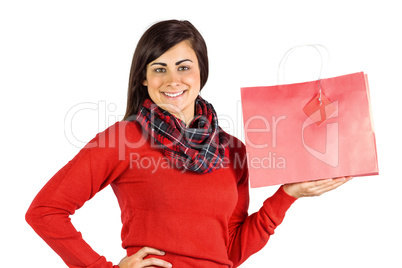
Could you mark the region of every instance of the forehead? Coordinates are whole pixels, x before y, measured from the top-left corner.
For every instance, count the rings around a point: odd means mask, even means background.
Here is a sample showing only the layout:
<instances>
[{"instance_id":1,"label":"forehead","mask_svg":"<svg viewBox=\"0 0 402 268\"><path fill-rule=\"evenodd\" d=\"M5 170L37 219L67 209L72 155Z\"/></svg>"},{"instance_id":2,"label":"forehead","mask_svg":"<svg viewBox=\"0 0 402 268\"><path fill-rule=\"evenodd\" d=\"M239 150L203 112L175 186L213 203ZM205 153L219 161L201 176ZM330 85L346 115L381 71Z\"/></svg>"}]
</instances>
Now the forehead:
<instances>
[{"instance_id":1,"label":"forehead","mask_svg":"<svg viewBox=\"0 0 402 268\"><path fill-rule=\"evenodd\" d=\"M159 62L161 61L166 63L175 62L185 59L189 59L195 62L197 61L197 57L195 52L188 41L183 41L168 50L159 57L150 63L151 64L155 62Z\"/></svg>"}]
</instances>

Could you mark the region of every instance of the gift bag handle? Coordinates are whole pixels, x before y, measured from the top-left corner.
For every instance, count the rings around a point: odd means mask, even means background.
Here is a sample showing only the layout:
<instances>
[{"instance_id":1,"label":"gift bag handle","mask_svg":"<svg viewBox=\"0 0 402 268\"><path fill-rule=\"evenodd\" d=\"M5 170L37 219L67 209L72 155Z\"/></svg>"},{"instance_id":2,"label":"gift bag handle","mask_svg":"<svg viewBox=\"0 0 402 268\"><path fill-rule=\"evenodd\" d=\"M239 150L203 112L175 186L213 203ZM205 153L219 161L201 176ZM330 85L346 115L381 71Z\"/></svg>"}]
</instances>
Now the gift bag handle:
<instances>
[{"instance_id":1,"label":"gift bag handle","mask_svg":"<svg viewBox=\"0 0 402 268\"><path fill-rule=\"evenodd\" d=\"M329 62L329 52L327 48L323 45L319 44L304 44L302 45L298 45L291 48L285 53L280 62L278 66L277 77L277 85L282 84L280 83L281 73L282 75L283 81L285 81L284 69L288 58L291 53L300 48L306 47L310 47L315 49L319 54L320 55L321 63L319 75L317 79L319 87L319 93L320 95L319 100L321 105L321 95L322 91L320 82L322 75L324 67L324 56L322 52L323 51L325 51L327 57L327 62Z\"/></svg>"}]
</instances>

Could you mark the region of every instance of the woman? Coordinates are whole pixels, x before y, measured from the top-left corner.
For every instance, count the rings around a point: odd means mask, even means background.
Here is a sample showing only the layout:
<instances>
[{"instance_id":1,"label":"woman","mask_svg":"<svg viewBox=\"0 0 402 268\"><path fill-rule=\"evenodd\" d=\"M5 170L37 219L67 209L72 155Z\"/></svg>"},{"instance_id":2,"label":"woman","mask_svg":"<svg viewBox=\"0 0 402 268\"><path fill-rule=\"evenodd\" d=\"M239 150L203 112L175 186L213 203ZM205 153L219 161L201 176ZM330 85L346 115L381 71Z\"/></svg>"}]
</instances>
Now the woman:
<instances>
[{"instance_id":1,"label":"woman","mask_svg":"<svg viewBox=\"0 0 402 268\"><path fill-rule=\"evenodd\" d=\"M287 210L298 197L315 196L336 188L351 178L340 178L284 185L271 197L266 200L259 211L249 216L247 212L249 199L245 147L239 140L220 129L213 106L198 95L208 79L208 62L206 45L200 33L187 21L170 20L157 23L146 31L140 40L135 51L130 74L127 109L124 121L118 122L99 134L90 142L44 186L32 203L26 215L26 220L34 229L63 259L69 267L112 267L116 268L159 267L237 267L265 245L277 226L281 223ZM110 184L116 194L122 213L122 245L128 253L118 265L114 265L93 251L71 224L69 216L102 189Z\"/></svg>"}]
</instances>

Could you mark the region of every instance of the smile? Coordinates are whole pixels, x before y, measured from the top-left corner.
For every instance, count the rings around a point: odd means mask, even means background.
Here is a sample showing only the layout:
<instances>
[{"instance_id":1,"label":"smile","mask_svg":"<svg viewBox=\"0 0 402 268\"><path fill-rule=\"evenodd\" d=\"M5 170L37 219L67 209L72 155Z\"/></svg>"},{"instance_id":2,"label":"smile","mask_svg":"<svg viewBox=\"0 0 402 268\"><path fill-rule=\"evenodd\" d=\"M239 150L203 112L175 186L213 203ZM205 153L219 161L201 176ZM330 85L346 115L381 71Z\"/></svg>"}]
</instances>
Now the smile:
<instances>
[{"instance_id":1,"label":"smile","mask_svg":"<svg viewBox=\"0 0 402 268\"><path fill-rule=\"evenodd\" d=\"M173 94L173 93L164 92L162 93L169 97L177 97L183 94L185 91L180 91L182 92L178 92Z\"/></svg>"}]
</instances>

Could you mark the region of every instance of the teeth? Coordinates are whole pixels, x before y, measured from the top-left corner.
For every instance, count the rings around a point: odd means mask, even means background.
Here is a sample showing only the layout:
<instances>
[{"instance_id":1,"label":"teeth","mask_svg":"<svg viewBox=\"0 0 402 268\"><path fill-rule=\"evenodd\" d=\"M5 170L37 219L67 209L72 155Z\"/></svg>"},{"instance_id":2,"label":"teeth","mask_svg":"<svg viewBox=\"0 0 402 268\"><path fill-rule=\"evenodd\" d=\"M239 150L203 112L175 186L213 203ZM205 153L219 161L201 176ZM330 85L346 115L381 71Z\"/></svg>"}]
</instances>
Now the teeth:
<instances>
[{"instance_id":1,"label":"teeth","mask_svg":"<svg viewBox=\"0 0 402 268\"><path fill-rule=\"evenodd\" d=\"M164 94L170 97L176 97L182 94L183 94L184 91L180 91L182 92L179 92L175 94L167 93L168 92L163 92Z\"/></svg>"}]
</instances>

